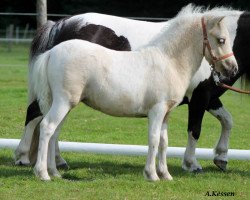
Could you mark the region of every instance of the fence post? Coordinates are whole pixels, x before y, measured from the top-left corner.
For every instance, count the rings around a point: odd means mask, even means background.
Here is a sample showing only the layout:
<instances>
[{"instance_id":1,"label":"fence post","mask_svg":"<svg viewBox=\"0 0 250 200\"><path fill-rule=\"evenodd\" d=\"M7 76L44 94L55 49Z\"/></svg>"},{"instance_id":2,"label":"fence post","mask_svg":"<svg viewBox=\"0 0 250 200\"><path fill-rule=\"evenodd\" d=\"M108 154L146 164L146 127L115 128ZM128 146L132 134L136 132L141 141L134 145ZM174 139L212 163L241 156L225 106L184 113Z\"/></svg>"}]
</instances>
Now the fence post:
<instances>
[{"instance_id":1,"label":"fence post","mask_svg":"<svg viewBox=\"0 0 250 200\"><path fill-rule=\"evenodd\" d=\"M23 35L23 39L26 39L27 37L28 30L29 28L29 24L26 24Z\"/></svg>"},{"instance_id":2,"label":"fence post","mask_svg":"<svg viewBox=\"0 0 250 200\"><path fill-rule=\"evenodd\" d=\"M17 26L15 30L16 32L16 44L20 43L19 42L19 27Z\"/></svg>"},{"instance_id":3,"label":"fence post","mask_svg":"<svg viewBox=\"0 0 250 200\"><path fill-rule=\"evenodd\" d=\"M7 36L8 40L9 38L8 47L8 52L11 52L12 46L12 41L13 43L12 39L13 39L14 25L12 24L10 24Z\"/></svg>"},{"instance_id":4,"label":"fence post","mask_svg":"<svg viewBox=\"0 0 250 200\"><path fill-rule=\"evenodd\" d=\"M37 14L37 28L38 28L47 22L47 0L37 0L36 4Z\"/></svg>"}]
</instances>

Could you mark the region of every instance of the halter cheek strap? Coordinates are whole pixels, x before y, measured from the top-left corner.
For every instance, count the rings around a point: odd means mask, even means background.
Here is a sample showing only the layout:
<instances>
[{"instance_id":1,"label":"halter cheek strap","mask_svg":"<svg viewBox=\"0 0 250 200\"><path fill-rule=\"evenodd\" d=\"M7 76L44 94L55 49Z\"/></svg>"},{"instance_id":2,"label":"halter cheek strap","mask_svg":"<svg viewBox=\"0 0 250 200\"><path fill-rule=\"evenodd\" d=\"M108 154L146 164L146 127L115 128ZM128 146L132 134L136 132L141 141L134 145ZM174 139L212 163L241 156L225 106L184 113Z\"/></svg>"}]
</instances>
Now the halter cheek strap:
<instances>
[{"instance_id":1,"label":"halter cheek strap","mask_svg":"<svg viewBox=\"0 0 250 200\"><path fill-rule=\"evenodd\" d=\"M226 59L234 55L234 53L232 52L227 54L220 57L216 57L213 52L210 44L208 38L206 26L204 17L201 18L201 19L203 34L203 56L205 56L205 52L206 48L207 48L212 59L212 64L210 64L213 68L215 64L215 63L222 60Z\"/></svg>"}]
</instances>

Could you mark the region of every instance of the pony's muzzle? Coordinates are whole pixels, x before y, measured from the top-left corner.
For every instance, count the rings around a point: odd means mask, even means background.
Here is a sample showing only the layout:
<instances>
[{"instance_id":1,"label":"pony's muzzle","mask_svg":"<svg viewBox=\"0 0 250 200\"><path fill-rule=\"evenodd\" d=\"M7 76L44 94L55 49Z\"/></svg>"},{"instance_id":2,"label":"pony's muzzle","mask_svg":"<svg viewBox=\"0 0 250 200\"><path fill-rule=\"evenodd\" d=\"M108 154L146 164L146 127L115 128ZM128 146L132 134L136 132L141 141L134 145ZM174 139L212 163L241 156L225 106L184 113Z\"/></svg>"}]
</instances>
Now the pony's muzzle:
<instances>
[{"instance_id":1,"label":"pony's muzzle","mask_svg":"<svg viewBox=\"0 0 250 200\"><path fill-rule=\"evenodd\" d=\"M238 71L238 65L236 61L237 60L230 58L232 59L224 59L226 60L222 61L222 65L224 65L224 71L222 72L225 76L232 77L236 75Z\"/></svg>"},{"instance_id":2,"label":"pony's muzzle","mask_svg":"<svg viewBox=\"0 0 250 200\"><path fill-rule=\"evenodd\" d=\"M228 59L230 60L226 60L226 62L229 67L229 76L235 76L237 74L238 70L238 65L235 59Z\"/></svg>"}]
</instances>

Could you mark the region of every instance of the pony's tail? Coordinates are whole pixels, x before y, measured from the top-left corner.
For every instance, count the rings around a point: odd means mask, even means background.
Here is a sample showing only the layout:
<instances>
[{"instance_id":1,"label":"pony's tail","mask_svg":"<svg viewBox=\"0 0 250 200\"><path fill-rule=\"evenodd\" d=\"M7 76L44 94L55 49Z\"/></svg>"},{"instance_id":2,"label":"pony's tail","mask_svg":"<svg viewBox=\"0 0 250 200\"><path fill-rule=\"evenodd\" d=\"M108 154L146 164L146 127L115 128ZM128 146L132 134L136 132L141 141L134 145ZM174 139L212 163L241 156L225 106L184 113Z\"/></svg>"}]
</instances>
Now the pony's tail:
<instances>
[{"instance_id":1,"label":"pony's tail","mask_svg":"<svg viewBox=\"0 0 250 200\"><path fill-rule=\"evenodd\" d=\"M53 27L54 27L56 23L52 21L47 21L47 23L40 27L37 31L32 41L31 47L30 50L30 63L34 61L37 56L52 48L54 46L52 45L54 38ZM31 68L31 65L30 66Z\"/></svg>"},{"instance_id":2,"label":"pony's tail","mask_svg":"<svg viewBox=\"0 0 250 200\"><path fill-rule=\"evenodd\" d=\"M248 73L244 74L242 77L241 75L240 82L241 89L245 90L249 90L250 88L250 74L246 74Z\"/></svg>"},{"instance_id":3,"label":"pony's tail","mask_svg":"<svg viewBox=\"0 0 250 200\"><path fill-rule=\"evenodd\" d=\"M29 73L29 91L31 95L28 96L33 96L33 98L37 100L42 114L45 115L49 110L51 106L52 101L50 88L49 84L48 79L47 67L50 56L50 51L48 51L44 53L40 55L39 55L35 61L31 63L31 69Z\"/></svg>"}]
</instances>

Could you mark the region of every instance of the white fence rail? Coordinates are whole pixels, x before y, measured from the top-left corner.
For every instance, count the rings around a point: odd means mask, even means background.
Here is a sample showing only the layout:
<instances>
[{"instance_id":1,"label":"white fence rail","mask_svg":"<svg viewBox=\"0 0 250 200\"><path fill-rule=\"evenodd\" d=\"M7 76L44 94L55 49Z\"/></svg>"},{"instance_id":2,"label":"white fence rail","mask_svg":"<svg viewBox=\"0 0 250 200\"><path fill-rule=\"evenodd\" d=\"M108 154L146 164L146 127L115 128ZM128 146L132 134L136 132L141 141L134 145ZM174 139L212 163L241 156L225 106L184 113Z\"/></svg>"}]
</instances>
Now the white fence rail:
<instances>
[{"instance_id":1,"label":"white fence rail","mask_svg":"<svg viewBox=\"0 0 250 200\"><path fill-rule=\"evenodd\" d=\"M118 155L139 156L143 156L147 155L148 150L148 146L136 145L127 145L113 144L91 143L68 142L59 142L59 146L61 151L68 152L83 152L87 153L106 154ZM250 160L250 150L229 149L228 154L228 159L241 160ZM196 157L202 159L214 159L213 149L197 148L196 151ZM17 145L19 144L20 140L16 139L0 139L0 149L8 148L11 149L16 149ZM182 147L169 147L167 153L168 157L182 158L186 149Z\"/></svg>"}]
</instances>

